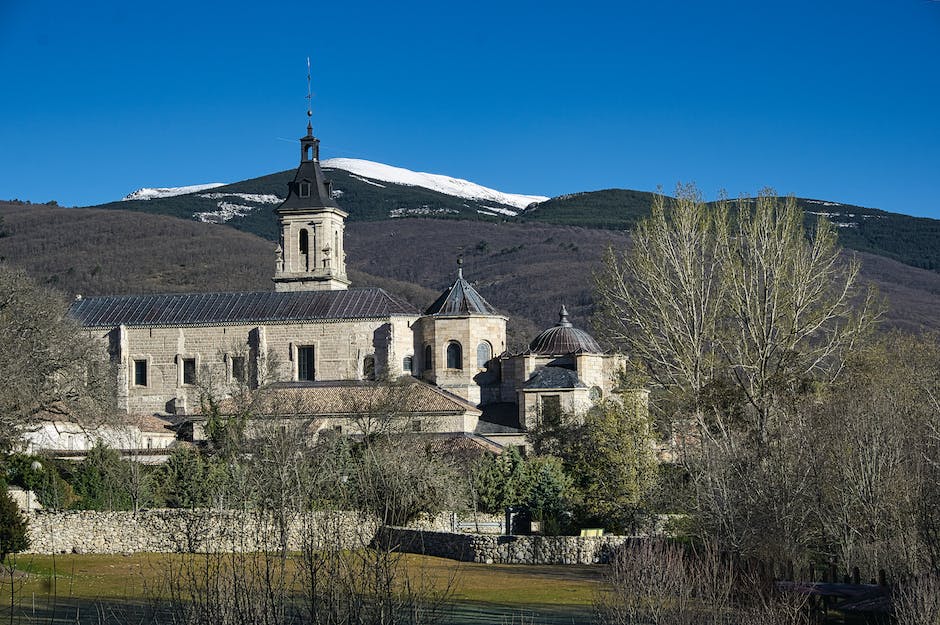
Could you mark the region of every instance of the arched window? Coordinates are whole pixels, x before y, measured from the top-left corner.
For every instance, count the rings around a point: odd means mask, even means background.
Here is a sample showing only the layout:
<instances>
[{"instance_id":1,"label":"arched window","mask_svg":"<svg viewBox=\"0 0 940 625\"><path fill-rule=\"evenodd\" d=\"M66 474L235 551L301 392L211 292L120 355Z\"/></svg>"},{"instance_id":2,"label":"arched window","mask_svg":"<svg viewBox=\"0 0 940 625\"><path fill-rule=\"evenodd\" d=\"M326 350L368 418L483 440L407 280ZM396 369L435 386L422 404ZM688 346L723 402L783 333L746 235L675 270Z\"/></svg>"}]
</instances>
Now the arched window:
<instances>
[{"instance_id":1,"label":"arched window","mask_svg":"<svg viewBox=\"0 0 940 625\"><path fill-rule=\"evenodd\" d=\"M370 354L364 357L363 362L363 378L367 380L375 380L375 356Z\"/></svg>"},{"instance_id":2,"label":"arched window","mask_svg":"<svg viewBox=\"0 0 940 625\"><path fill-rule=\"evenodd\" d=\"M312 150L312 145L306 145L304 148L304 160L308 161L311 160Z\"/></svg>"},{"instance_id":3,"label":"arched window","mask_svg":"<svg viewBox=\"0 0 940 625\"><path fill-rule=\"evenodd\" d=\"M492 347L489 342L483 341L478 345L477 352L477 367L481 369L486 368L487 364L492 358Z\"/></svg>"},{"instance_id":4,"label":"arched window","mask_svg":"<svg viewBox=\"0 0 940 625\"><path fill-rule=\"evenodd\" d=\"M424 351L423 369L426 371L429 371L433 369L433 351L431 345L426 345Z\"/></svg>"},{"instance_id":5,"label":"arched window","mask_svg":"<svg viewBox=\"0 0 940 625\"><path fill-rule=\"evenodd\" d=\"M460 344L454 340L448 343L446 352L447 362L447 368L452 369L463 369L462 360L462 349Z\"/></svg>"},{"instance_id":6,"label":"arched window","mask_svg":"<svg viewBox=\"0 0 940 625\"><path fill-rule=\"evenodd\" d=\"M413 357L410 355L403 357L403 365L402 363L403 372L409 374L413 373Z\"/></svg>"}]
</instances>

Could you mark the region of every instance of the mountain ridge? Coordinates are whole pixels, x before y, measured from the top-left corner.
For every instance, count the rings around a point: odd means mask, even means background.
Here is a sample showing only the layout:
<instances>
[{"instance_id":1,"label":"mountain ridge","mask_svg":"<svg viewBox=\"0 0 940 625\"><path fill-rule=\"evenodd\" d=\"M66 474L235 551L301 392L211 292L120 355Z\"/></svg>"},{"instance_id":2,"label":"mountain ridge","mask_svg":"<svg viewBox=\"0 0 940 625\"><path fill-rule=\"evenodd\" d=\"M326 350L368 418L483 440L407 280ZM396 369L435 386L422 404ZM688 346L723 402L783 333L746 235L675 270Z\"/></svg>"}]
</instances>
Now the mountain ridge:
<instances>
[{"instance_id":1,"label":"mountain ridge","mask_svg":"<svg viewBox=\"0 0 940 625\"><path fill-rule=\"evenodd\" d=\"M350 222L347 226L346 246L349 276L355 286L380 286L404 298L422 311L455 279L457 257L462 255L464 274L490 303L510 316L510 345L521 349L539 331L555 323L560 305L567 305L574 325L588 330L594 307L591 277L608 246L621 251L630 248L626 232L531 222L521 223L407 218L395 220ZM0 202L2 225L0 256L9 264L24 268L38 281L72 295L272 290L275 265L274 243L256 235L223 226L133 211L64 208ZM863 281L872 281L889 300L887 326L913 331L940 331L940 273L915 268L890 259L860 252Z\"/></svg>"},{"instance_id":2,"label":"mountain ridge","mask_svg":"<svg viewBox=\"0 0 940 625\"><path fill-rule=\"evenodd\" d=\"M474 185L464 180L435 174L425 174L370 161L351 159L330 159L323 162L323 170L332 180L337 201L349 214L349 222L391 220L412 217L522 223L545 223L620 231L628 231L649 214L654 193L625 189L607 189L567 194L518 207L529 199L543 197L508 194L477 185L473 188L484 189L491 199L474 199L447 194L448 184ZM841 245L849 249L884 256L912 266L940 272L940 220L912 216L817 198L797 198L810 228L820 216L829 219L838 230ZM133 210L228 225L275 241L279 235L273 211L283 196L295 170L291 169L200 191L139 201L120 201L100 205L94 208ZM402 183L420 180L435 182L437 189ZM330 164L345 164L354 172ZM515 203L511 204L496 202L497 197ZM381 178L398 178L398 183ZM369 179L364 173L379 177Z\"/></svg>"}]
</instances>

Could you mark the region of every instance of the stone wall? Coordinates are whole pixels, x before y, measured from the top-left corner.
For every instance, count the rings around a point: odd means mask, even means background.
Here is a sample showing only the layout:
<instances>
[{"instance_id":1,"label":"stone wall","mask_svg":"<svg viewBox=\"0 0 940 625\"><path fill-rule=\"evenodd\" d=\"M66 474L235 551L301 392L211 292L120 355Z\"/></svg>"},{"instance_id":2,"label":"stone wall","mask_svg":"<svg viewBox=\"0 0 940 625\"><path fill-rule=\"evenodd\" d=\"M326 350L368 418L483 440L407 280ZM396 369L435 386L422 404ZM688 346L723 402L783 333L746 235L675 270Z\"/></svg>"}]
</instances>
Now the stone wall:
<instances>
[{"instance_id":1,"label":"stone wall","mask_svg":"<svg viewBox=\"0 0 940 625\"><path fill-rule=\"evenodd\" d=\"M396 547L402 551L477 563L522 564L585 564L606 563L614 549L632 539L625 536L580 537L564 536L516 536L465 534L396 527L380 527L375 539Z\"/></svg>"},{"instance_id":2,"label":"stone wall","mask_svg":"<svg viewBox=\"0 0 940 625\"><path fill-rule=\"evenodd\" d=\"M244 551L280 548L280 533L277 529L278 519L251 512L204 510L156 509L136 512L62 511L54 512L38 510L28 513L31 553L102 553ZM285 519L288 550L301 550L303 542L352 548L371 543L377 524L374 519L353 512L339 511L295 515ZM441 533L451 532L456 526L458 531L501 533L501 515L477 515L446 512L431 516L425 515L412 523L413 528Z\"/></svg>"},{"instance_id":3,"label":"stone wall","mask_svg":"<svg viewBox=\"0 0 940 625\"><path fill-rule=\"evenodd\" d=\"M31 553L100 553L247 551L280 548L282 532L278 530L279 525L285 525L286 547L290 550L299 550L306 544L353 548L371 542L377 525L374 521L352 512L320 512L280 519L252 512L204 510L172 510L168 509L133 512L65 511L56 512L36 511L28 515Z\"/></svg>"}]
</instances>

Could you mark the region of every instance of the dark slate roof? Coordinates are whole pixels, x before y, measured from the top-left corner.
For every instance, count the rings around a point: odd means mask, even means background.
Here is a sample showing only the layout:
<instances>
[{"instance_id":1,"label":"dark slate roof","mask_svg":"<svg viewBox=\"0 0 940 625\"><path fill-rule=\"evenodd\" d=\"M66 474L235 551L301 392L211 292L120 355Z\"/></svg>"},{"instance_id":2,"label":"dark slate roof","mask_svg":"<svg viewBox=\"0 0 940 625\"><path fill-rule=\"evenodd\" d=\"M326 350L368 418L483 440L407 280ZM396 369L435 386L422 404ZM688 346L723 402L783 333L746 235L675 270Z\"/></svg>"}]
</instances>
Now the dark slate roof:
<instances>
[{"instance_id":1,"label":"dark slate roof","mask_svg":"<svg viewBox=\"0 0 940 625\"><path fill-rule=\"evenodd\" d=\"M526 389L564 389L587 388L585 384L580 380L576 372L566 368L549 366L536 371L522 387Z\"/></svg>"},{"instance_id":2,"label":"dark slate roof","mask_svg":"<svg viewBox=\"0 0 940 625\"><path fill-rule=\"evenodd\" d=\"M417 315L416 310L411 305L379 288L353 288L346 290L291 292L205 293L89 297L77 300L70 306L68 316L87 327L142 326L189 326L341 319L383 318L392 315Z\"/></svg>"},{"instance_id":3,"label":"dark slate roof","mask_svg":"<svg viewBox=\"0 0 940 625\"><path fill-rule=\"evenodd\" d=\"M475 432L477 434L508 433L517 433L522 431L518 416L518 404L509 402L500 402L487 404L481 407L483 413L480 417Z\"/></svg>"},{"instance_id":4,"label":"dark slate roof","mask_svg":"<svg viewBox=\"0 0 940 625\"><path fill-rule=\"evenodd\" d=\"M332 197L330 181L325 178L322 172L319 161L319 140L313 137L311 128L308 124L308 134L301 139L302 152L303 156L293 179L288 185L288 194L286 199L275 211L276 213L296 211L304 211L321 208L341 209ZM301 182L308 182L310 186L310 192L308 197L300 197L300 186ZM305 153L308 146L313 150L312 158L307 158Z\"/></svg>"},{"instance_id":5,"label":"dark slate roof","mask_svg":"<svg viewBox=\"0 0 940 625\"><path fill-rule=\"evenodd\" d=\"M554 326L542 332L530 343L529 348L525 353L544 355L562 355L576 353L594 353L599 354L603 351L593 337L585 331L573 327L568 319L566 307L562 306L559 316L559 322Z\"/></svg>"},{"instance_id":6,"label":"dark slate roof","mask_svg":"<svg viewBox=\"0 0 940 625\"><path fill-rule=\"evenodd\" d=\"M494 315L500 314L474 289L472 285L463 278L462 269L459 268L457 281L442 293L440 297L425 311L424 315L451 316L458 316L471 314Z\"/></svg>"}]
</instances>

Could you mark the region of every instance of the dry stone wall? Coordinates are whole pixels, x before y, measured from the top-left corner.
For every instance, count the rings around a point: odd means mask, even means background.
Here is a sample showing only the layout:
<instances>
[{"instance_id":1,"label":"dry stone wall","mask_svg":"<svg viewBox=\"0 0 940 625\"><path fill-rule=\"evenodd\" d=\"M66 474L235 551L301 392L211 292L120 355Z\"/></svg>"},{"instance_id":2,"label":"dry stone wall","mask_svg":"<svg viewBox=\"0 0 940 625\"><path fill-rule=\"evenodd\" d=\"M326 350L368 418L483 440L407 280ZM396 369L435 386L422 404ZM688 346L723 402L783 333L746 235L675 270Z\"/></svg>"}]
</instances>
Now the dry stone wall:
<instances>
[{"instance_id":1,"label":"dry stone wall","mask_svg":"<svg viewBox=\"0 0 940 625\"><path fill-rule=\"evenodd\" d=\"M108 512L96 511L33 511L28 513L31 553L96 553L103 554L149 552L164 552L249 551L281 548L281 532L277 529L283 522L288 550L299 550L305 544L335 545L341 548L351 548L371 543L378 523L372 518L350 511L318 512L305 515L291 515L282 519L254 512L207 510L154 509L135 512L125 511ZM440 532L482 532L501 533L501 515L445 514L425 515L416 520L412 527Z\"/></svg>"},{"instance_id":2,"label":"dry stone wall","mask_svg":"<svg viewBox=\"0 0 940 625\"><path fill-rule=\"evenodd\" d=\"M351 548L369 543L375 534L376 522L353 512L324 512L278 518L253 512L206 510L182 510L168 509L133 512L65 511L56 512L34 511L29 516L30 553L94 553L103 554L149 552L238 552L280 548L285 545L288 550L299 550L306 544Z\"/></svg>"},{"instance_id":3,"label":"dry stone wall","mask_svg":"<svg viewBox=\"0 0 940 625\"><path fill-rule=\"evenodd\" d=\"M615 549L632 539L626 536L577 537L569 536L528 536L463 534L386 526L378 529L376 540L397 548L402 551L477 563L520 564L585 564L606 563Z\"/></svg>"}]
</instances>

